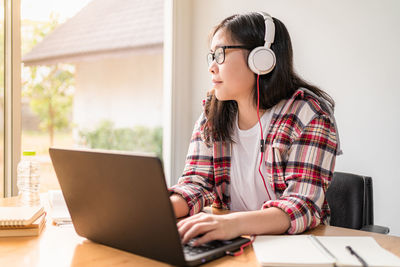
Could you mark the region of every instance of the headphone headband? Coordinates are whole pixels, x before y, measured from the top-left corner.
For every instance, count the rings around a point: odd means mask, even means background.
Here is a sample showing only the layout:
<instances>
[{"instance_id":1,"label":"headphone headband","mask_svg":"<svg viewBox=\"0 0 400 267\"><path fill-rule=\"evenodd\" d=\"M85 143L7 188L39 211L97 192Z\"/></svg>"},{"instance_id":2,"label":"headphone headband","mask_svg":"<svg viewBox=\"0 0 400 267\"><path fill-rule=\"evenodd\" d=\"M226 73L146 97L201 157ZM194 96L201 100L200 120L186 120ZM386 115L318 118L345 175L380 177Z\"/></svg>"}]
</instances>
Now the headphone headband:
<instances>
[{"instance_id":1,"label":"headphone headband","mask_svg":"<svg viewBox=\"0 0 400 267\"><path fill-rule=\"evenodd\" d=\"M265 42L264 46L270 48L271 44L274 42L275 30L275 25L272 18L268 13L262 12L256 12L259 14L263 16L265 24L265 39L264 37Z\"/></svg>"}]
</instances>

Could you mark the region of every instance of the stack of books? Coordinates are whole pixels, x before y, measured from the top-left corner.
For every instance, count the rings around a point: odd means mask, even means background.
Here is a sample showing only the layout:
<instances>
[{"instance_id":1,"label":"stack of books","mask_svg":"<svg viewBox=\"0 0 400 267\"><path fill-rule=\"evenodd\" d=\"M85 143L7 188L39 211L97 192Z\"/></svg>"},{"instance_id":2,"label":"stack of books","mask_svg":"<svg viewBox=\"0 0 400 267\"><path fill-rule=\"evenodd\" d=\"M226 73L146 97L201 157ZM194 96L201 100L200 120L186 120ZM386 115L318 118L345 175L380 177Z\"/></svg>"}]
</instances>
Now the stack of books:
<instances>
[{"instance_id":1,"label":"stack of books","mask_svg":"<svg viewBox=\"0 0 400 267\"><path fill-rule=\"evenodd\" d=\"M43 206L36 206L34 207L0 207L0 237L23 236L38 236L44 228L46 220L45 221L46 213L44 210Z\"/></svg>"}]
</instances>

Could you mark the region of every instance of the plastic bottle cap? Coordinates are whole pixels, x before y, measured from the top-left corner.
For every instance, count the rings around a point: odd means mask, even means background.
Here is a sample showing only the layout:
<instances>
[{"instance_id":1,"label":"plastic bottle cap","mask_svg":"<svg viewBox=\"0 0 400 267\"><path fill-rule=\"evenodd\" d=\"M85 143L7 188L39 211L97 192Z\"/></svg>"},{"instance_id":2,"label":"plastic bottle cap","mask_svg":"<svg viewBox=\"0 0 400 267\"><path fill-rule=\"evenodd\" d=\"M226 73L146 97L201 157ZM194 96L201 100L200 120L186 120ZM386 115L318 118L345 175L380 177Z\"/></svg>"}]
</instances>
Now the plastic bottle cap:
<instances>
[{"instance_id":1,"label":"plastic bottle cap","mask_svg":"<svg viewBox=\"0 0 400 267\"><path fill-rule=\"evenodd\" d=\"M35 156L36 154L36 152L34 151L23 151L23 156Z\"/></svg>"}]
</instances>

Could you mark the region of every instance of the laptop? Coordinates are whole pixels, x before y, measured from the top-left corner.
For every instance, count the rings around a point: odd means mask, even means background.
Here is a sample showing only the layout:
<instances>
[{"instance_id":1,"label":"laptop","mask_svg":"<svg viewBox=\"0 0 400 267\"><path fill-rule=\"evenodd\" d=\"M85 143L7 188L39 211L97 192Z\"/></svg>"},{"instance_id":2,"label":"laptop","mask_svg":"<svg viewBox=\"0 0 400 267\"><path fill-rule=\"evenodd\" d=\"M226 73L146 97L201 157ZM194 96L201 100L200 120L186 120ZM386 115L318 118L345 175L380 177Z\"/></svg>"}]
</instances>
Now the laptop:
<instances>
[{"instance_id":1,"label":"laptop","mask_svg":"<svg viewBox=\"0 0 400 267\"><path fill-rule=\"evenodd\" d=\"M50 148L49 150L52 162L76 232L81 236L95 242L167 263L180 266L195 266L226 255L226 251L232 252L237 250L245 243L249 242L249 239L240 237L232 240L211 242L199 247L183 246L177 228L177 222L169 196L160 159L151 155L93 150L83 150Z\"/></svg>"}]
</instances>

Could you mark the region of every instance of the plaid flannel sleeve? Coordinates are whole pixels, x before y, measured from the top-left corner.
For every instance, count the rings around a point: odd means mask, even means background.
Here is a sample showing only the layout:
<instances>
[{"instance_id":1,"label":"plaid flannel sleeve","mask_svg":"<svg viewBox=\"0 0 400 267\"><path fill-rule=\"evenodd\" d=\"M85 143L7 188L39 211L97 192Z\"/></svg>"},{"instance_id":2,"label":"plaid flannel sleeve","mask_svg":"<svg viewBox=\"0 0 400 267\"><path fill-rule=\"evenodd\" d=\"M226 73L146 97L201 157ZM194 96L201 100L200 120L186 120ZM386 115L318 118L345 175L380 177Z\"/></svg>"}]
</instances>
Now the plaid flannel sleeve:
<instances>
[{"instance_id":1,"label":"plaid flannel sleeve","mask_svg":"<svg viewBox=\"0 0 400 267\"><path fill-rule=\"evenodd\" d=\"M212 147L208 147L204 142L201 135L201 130L205 122L205 117L203 113L196 123L193 131L186 159L186 162L183 174L178 181L178 183L170 188L169 189L170 192L180 195L187 201L189 208L189 215L192 215L201 211L204 206L211 205L215 199L215 195L213 191L214 187L213 153Z\"/></svg>"},{"instance_id":2,"label":"plaid flannel sleeve","mask_svg":"<svg viewBox=\"0 0 400 267\"><path fill-rule=\"evenodd\" d=\"M325 193L333 175L337 146L336 132L334 126L329 117L321 115L315 118L308 123L291 145L289 149L285 151L277 145L273 150L275 165L275 173L284 177L287 186L282 195L276 200L267 201L262 208L274 207L278 207L287 213L291 220L291 225L287 232L290 234L296 234L315 227L321 223L321 208L325 200ZM286 167L281 163L286 162Z\"/></svg>"}]
</instances>

